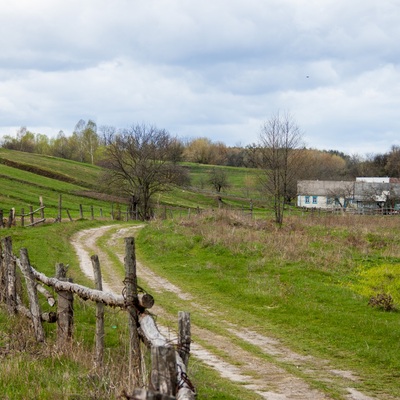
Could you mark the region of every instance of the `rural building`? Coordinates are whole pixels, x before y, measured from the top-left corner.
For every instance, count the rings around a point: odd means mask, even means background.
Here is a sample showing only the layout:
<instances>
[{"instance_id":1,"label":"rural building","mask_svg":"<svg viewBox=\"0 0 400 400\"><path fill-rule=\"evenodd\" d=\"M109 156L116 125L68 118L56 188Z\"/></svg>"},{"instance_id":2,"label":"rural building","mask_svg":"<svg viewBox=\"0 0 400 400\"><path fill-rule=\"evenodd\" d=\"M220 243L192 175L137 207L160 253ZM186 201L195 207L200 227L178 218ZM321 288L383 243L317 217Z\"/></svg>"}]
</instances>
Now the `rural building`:
<instances>
[{"instance_id":1,"label":"rural building","mask_svg":"<svg viewBox=\"0 0 400 400\"><path fill-rule=\"evenodd\" d=\"M353 181L329 181L307 180L298 181L297 188L297 206L307 208L336 209L340 208L344 209L363 210L375 210L390 209L400 211L400 179L396 178L380 177L360 177Z\"/></svg>"}]
</instances>

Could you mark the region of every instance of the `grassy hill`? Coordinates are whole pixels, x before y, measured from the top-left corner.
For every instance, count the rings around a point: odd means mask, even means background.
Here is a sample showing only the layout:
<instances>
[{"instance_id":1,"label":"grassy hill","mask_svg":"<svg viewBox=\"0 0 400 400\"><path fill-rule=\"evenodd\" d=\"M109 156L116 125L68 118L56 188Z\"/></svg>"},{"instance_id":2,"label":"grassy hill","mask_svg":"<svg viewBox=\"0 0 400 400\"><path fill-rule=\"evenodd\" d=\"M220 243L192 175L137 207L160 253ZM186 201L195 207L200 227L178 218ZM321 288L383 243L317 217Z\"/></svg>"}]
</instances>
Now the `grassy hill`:
<instances>
[{"instance_id":1,"label":"grassy hill","mask_svg":"<svg viewBox=\"0 0 400 400\"><path fill-rule=\"evenodd\" d=\"M27 209L29 205L38 205L39 197L43 197L44 203L51 216L56 216L60 193L62 197L63 208L67 208L75 219L79 216L79 204L87 211L92 206L97 210L101 209L110 213L112 203L125 209L128 199L112 197L98 191L101 168L91 165L49 156L13 151L0 148L0 208L6 211L14 207L18 213L21 208ZM189 187L181 188L176 188L169 192L163 193L153 200L161 207L167 206L171 207L208 209L218 207L217 196L222 196L224 207L231 208L249 209L250 198L254 205L254 212L263 212L263 207L259 192L256 189L256 171L251 169L202 165L186 163L182 165L188 169L191 182ZM221 193L215 193L207 182L209 174L212 168L220 168L224 170L228 178L230 187Z\"/></svg>"}]
</instances>

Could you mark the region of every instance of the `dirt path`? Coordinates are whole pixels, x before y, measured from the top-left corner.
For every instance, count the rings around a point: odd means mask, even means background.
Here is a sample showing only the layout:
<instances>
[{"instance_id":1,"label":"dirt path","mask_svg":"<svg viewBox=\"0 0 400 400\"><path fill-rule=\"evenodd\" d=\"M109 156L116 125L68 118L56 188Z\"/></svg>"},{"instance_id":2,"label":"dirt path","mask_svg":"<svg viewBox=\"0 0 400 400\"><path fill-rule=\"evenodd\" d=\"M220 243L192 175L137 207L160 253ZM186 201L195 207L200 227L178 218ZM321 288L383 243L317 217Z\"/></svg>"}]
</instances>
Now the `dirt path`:
<instances>
[{"instance_id":1,"label":"dirt path","mask_svg":"<svg viewBox=\"0 0 400 400\"><path fill-rule=\"evenodd\" d=\"M207 310L224 323L224 334L222 335L192 324L191 330L194 340L191 347L191 354L206 364L218 371L221 376L234 382L268 400L293 400L298 399L322 400L331 398L321 391L312 388L308 382L318 382L339 392L344 400L377 400L356 390L358 378L353 372L333 369L328 361L298 354L283 345L275 338L268 337L249 329L225 321L223 313ZM93 253L98 255L101 263L105 290L121 293L123 285L120 279L107 268L109 257L97 244L97 240L110 230L115 231L106 245L109 251L111 248L123 263L123 237L135 236L138 226L126 228L126 224L120 228L113 225L81 231L73 237L72 242L79 258L82 271L92 280L93 274L90 257ZM145 282L147 288L154 294L158 292L171 291L191 305L186 311L204 313L204 306L200 306L192 296L137 262L138 277ZM257 347L259 351L259 357L236 344L238 339ZM158 304L152 311L174 322L177 317L169 314ZM196 342L196 338L207 344L207 349ZM169 334L168 330L163 329L165 335ZM288 372L295 369L296 373Z\"/></svg>"}]
</instances>

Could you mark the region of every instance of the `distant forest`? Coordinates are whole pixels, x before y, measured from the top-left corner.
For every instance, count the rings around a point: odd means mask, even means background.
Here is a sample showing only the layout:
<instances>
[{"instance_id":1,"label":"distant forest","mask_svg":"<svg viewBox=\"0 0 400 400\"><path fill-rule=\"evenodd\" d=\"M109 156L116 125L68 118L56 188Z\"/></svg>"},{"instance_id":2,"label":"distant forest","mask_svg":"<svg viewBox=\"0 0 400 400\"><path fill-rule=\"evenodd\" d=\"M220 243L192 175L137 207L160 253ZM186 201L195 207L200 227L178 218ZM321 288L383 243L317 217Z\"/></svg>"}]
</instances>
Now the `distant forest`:
<instances>
[{"instance_id":1,"label":"distant forest","mask_svg":"<svg viewBox=\"0 0 400 400\"><path fill-rule=\"evenodd\" d=\"M96 122L80 120L76 125L72 134L68 136L61 130L55 138L50 138L43 134L30 132L26 127L21 127L14 136L8 135L3 136L0 140L1 147L8 149L53 156L107 167L106 153L107 139L110 135L118 134L118 130L111 126L105 126L97 127ZM336 180L351 180L358 176L381 176L400 177L400 146L393 145L388 152L381 154L360 155L356 154L349 155L335 150L318 150L310 148L297 149L302 153L303 162L302 170L298 172L298 178L303 179ZM183 139L175 138L175 150L171 155L171 162L189 162L202 164L249 168L254 167L250 160L248 148L238 146L230 147L219 141L213 141L205 137Z\"/></svg>"}]
</instances>

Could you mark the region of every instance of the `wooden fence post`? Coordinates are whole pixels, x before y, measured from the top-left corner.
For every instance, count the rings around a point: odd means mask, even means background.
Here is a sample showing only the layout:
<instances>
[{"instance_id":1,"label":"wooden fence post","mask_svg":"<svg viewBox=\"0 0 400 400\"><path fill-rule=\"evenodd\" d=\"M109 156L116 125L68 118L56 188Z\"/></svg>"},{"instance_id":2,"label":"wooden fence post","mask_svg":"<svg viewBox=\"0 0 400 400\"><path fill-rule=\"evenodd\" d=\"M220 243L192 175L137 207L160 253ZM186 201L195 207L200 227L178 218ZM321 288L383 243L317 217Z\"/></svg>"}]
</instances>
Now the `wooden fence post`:
<instances>
[{"instance_id":1,"label":"wooden fence post","mask_svg":"<svg viewBox=\"0 0 400 400\"><path fill-rule=\"evenodd\" d=\"M72 337L73 321L73 293L66 291L57 291L58 296L57 321L57 342L59 346L63 347L69 342ZM67 279L66 276L67 268L61 263L56 264L56 278L60 280L72 282L72 279Z\"/></svg>"},{"instance_id":2,"label":"wooden fence post","mask_svg":"<svg viewBox=\"0 0 400 400\"><path fill-rule=\"evenodd\" d=\"M80 215L80 219L83 219L83 209L82 204L79 205Z\"/></svg>"},{"instance_id":3,"label":"wooden fence post","mask_svg":"<svg viewBox=\"0 0 400 400\"><path fill-rule=\"evenodd\" d=\"M33 207L31 204L29 207L30 218L30 222L33 226L34 222L34 216Z\"/></svg>"},{"instance_id":4,"label":"wooden fence post","mask_svg":"<svg viewBox=\"0 0 400 400\"><path fill-rule=\"evenodd\" d=\"M166 395L175 396L177 383L177 369L175 348L168 346L153 346L151 349L151 382L152 390Z\"/></svg>"},{"instance_id":5,"label":"wooden fence post","mask_svg":"<svg viewBox=\"0 0 400 400\"><path fill-rule=\"evenodd\" d=\"M4 216L3 211L4 210L0 209L0 228L4 228Z\"/></svg>"},{"instance_id":6,"label":"wooden fence post","mask_svg":"<svg viewBox=\"0 0 400 400\"><path fill-rule=\"evenodd\" d=\"M44 220L44 205L42 196L40 196L39 199L39 204L41 215L41 219Z\"/></svg>"},{"instance_id":7,"label":"wooden fence post","mask_svg":"<svg viewBox=\"0 0 400 400\"><path fill-rule=\"evenodd\" d=\"M190 314L189 312L178 311L178 324L179 328L178 345L178 352L184 364L187 369L190 353L191 335Z\"/></svg>"},{"instance_id":8,"label":"wooden fence post","mask_svg":"<svg viewBox=\"0 0 400 400\"><path fill-rule=\"evenodd\" d=\"M2 283L4 283L3 294L2 293L3 300L7 305L8 310L10 314L16 314L16 308L16 269L15 260L12 251L12 240L10 236L2 238L1 243L4 254L2 262Z\"/></svg>"},{"instance_id":9,"label":"wooden fence post","mask_svg":"<svg viewBox=\"0 0 400 400\"><path fill-rule=\"evenodd\" d=\"M14 208L11 208L9 213L9 217L7 225L8 228L12 228L10 227L14 224L15 212Z\"/></svg>"},{"instance_id":10,"label":"wooden fence post","mask_svg":"<svg viewBox=\"0 0 400 400\"><path fill-rule=\"evenodd\" d=\"M94 220L94 210L93 205L90 206L91 210L91 220Z\"/></svg>"},{"instance_id":11,"label":"wooden fence post","mask_svg":"<svg viewBox=\"0 0 400 400\"><path fill-rule=\"evenodd\" d=\"M21 211L21 227L24 227L24 219L25 215L24 212L24 208L22 208Z\"/></svg>"},{"instance_id":12,"label":"wooden fence post","mask_svg":"<svg viewBox=\"0 0 400 400\"><path fill-rule=\"evenodd\" d=\"M97 367L101 367L103 365L104 345L104 304L100 302L96 302L96 341L95 364ZM100 264L99 260L97 255L92 255L91 258L94 273L94 277L96 289L101 291L103 290L102 283L102 278Z\"/></svg>"},{"instance_id":13,"label":"wooden fence post","mask_svg":"<svg viewBox=\"0 0 400 400\"><path fill-rule=\"evenodd\" d=\"M32 273L28 255L28 252L26 248L22 248L20 251L20 263L21 269L26 281L27 290L29 299L30 306L30 310L32 317L37 342L44 342L45 338L44 332L41 320L41 313L37 293L37 288L36 281Z\"/></svg>"},{"instance_id":14,"label":"wooden fence post","mask_svg":"<svg viewBox=\"0 0 400 400\"><path fill-rule=\"evenodd\" d=\"M57 216L58 222L60 222L61 224L62 220L62 196L60 193L59 197L58 210L58 218Z\"/></svg>"},{"instance_id":15,"label":"wooden fence post","mask_svg":"<svg viewBox=\"0 0 400 400\"><path fill-rule=\"evenodd\" d=\"M129 359L129 382L132 387L142 387L141 370L141 360L139 336L138 329L138 311L136 307L138 303L137 286L136 266L135 245L135 241L133 237L127 237L125 240L125 256L124 260L125 270L125 292L128 315L128 322L130 342Z\"/></svg>"}]
</instances>

